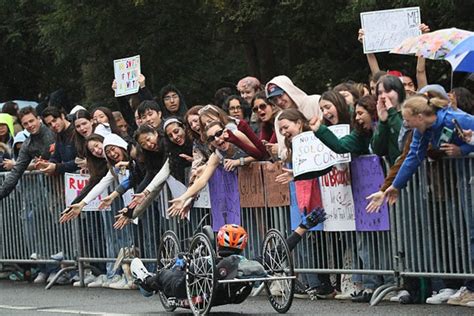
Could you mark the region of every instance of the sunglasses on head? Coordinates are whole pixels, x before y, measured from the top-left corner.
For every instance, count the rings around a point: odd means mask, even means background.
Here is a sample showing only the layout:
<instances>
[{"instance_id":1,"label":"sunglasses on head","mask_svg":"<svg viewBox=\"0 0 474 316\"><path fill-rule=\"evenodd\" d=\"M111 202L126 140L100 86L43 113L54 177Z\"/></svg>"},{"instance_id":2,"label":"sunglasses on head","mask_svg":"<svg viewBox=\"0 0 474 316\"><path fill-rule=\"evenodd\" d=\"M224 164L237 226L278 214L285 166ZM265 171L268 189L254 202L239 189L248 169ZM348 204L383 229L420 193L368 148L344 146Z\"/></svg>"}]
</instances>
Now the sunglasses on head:
<instances>
[{"instance_id":1,"label":"sunglasses on head","mask_svg":"<svg viewBox=\"0 0 474 316\"><path fill-rule=\"evenodd\" d=\"M222 136L222 135L224 131L222 128L221 130L217 131L214 135L210 136L207 138L207 142L209 143Z\"/></svg>"},{"instance_id":2,"label":"sunglasses on head","mask_svg":"<svg viewBox=\"0 0 474 316\"><path fill-rule=\"evenodd\" d=\"M268 105L267 103L261 103L260 105L256 106L255 105L252 109L252 111L255 113L257 113L259 110L264 111Z\"/></svg>"}]
</instances>

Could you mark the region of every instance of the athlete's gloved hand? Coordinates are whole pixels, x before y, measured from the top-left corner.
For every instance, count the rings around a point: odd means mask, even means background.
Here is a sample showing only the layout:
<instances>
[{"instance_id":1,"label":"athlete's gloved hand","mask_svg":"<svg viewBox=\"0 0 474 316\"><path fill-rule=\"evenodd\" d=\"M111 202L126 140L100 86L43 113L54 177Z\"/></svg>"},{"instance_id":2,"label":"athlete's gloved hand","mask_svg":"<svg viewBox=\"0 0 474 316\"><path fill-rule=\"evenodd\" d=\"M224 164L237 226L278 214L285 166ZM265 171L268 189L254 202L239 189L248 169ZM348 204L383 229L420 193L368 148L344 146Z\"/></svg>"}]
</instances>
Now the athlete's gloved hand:
<instances>
[{"instance_id":1,"label":"athlete's gloved hand","mask_svg":"<svg viewBox=\"0 0 474 316\"><path fill-rule=\"evenodd\" d=\"M324 222L326 219L326 214L323 208L321 207L317 207L319 208L316 208L308 214L307 215L307 210L305 207L304 212L305 216L304 216L300 225L298 226L304 229L309 229L319 224Z\"/></svg>"}]
</instances>

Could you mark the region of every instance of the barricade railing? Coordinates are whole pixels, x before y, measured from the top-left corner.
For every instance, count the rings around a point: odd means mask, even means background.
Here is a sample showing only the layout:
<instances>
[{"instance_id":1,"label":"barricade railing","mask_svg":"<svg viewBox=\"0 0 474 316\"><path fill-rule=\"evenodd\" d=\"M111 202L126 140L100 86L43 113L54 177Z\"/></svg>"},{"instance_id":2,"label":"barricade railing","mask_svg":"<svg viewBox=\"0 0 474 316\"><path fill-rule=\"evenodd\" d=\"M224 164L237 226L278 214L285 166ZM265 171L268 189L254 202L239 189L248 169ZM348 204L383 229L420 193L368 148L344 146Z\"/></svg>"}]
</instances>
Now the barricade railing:
<instances>
[{"instance_id":1,"label":"barricade railing","mask_svg":"<svg viewBox=\"0 0 474 316\"><path fill-rule=\"evenodd\" d=\"M351 231L332 232L318 231L307 233L294 252L295 271L314 274L340 273L345 275L352 274L353 281L360 280L359 274L386 275L391 283L390 276L404 276L466 278L474 278L473 251L474 243L473 196L474 192L473 181L474 158L456 158L423 163L406 189L402 190L397 204L390 208L390 231L361 232ZM123 206L117 201L112 205L113 212L82 212L80 219L64 225L58 223L60 213L64 208L64 185L62 177L51 177L35 173L27 173L22 178L16 189L11 195L0 202L0 263L42 263L51 262L50 255L62 251L67 262L79 265L81 273L85 262L114 262L120 248L134 245L140 250L139 256L147 262L155 262L160 236L168 229L174 230L185 246L200 220L210 213L208 209L192 209L190 221L166 218L169 192L165 189L139 220L137 225L131 223L124 231L117 231L112 228L115 212ZM264 233L271 228L276 228L289 235L291 231L289 206L275 207L241 208L241 222L248 232L251 240L244 254L251 258L259 255ZM32 253L37 253L36 260L31 257ZM210 217L206 217L206 224L210 223ZM0 174L1 184L5 175Z\"/></svg>"}]
</instances>

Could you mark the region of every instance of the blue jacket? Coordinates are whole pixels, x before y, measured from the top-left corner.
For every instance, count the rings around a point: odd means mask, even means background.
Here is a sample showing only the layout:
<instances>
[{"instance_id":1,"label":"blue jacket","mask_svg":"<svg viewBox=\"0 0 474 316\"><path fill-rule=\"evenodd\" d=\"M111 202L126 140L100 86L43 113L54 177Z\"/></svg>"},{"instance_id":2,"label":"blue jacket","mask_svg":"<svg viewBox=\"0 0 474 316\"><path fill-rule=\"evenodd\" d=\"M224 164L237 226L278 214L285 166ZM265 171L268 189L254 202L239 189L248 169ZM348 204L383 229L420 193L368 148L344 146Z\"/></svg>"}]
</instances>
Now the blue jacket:
<instances>
[{"instance_id":1,"label":"blue jacket","mask_svg":"<svg viewBox=\"0 0 474 316\"><path fill-rule=\"evenodd\" d=\"M410 150L397 175L393 183L393 186L398 189L405 187L408 182L416 171L421 162L425 159L427 151L428 145L431 144L433 148L438 149L438 142L444 127L454 130L453 117L457 120L463 129L467 130L468 129L474 130L474 116L468 114L462 111L456 111L449 107L445 107L437 112L437 118L433 126L429 128L422 134L416 129L415 129L412 142L410 146ZM451 143L459 146L463 156L466 155L474 151L474 146L467 144L459 138L457 134L454 132L451 141Z\"/></svg>"},{"instance_id":2,"label":"blue jacket","mask_svg":"<svg viewBox=\"0 0 474 316\"><path fill-rule=\"evenodd\" d=\"M63 174L66 172L75 172L78 168L75 161L77 154L76 148L74 142L74 127L72 123L68 128L62 132L56 135L56 138L54 152L51 157L50 162L56 163L56 174Z\"/></svg>"}]
</instances>

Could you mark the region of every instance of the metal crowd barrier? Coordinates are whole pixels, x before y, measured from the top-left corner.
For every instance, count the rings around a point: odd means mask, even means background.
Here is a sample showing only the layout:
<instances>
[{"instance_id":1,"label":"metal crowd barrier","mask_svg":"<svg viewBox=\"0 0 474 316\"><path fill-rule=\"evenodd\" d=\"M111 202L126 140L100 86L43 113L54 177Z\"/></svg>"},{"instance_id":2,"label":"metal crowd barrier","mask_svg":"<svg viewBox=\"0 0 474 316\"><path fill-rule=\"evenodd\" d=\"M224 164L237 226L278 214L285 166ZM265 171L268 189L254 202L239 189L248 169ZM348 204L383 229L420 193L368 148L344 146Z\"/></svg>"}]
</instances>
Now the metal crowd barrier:
<instances>
[{"instance_id":1,"label":"metal crowd barrier","mask_svg":"<svg viewBox=\"0 0 474 316\"><path fill-rule=\"evenodd\" d=\"M295 272L318 274L338 273L346 275L352 274L353 281L359 275L384 275L387 279L375 293L373 303L377 303L388 292L400 286L400 277L474 278L474 263L473 176L474 158L456 158L423 163L406 189L402 190L398 203L390 209L391 230L379 232L311 232L306 234L294 253ZM190 221L164 218L169 194L166 189L140 219L137 225L132 224L123 231L116 231L112 227L114 213L123 206L117 201L112 205L113 212L82 212L81 219L65 225L58 224L59 213L64 209L64 182L61 177L50 177L35 173L26 173L16 189L9 197L0 202L0 263L51 263L50 255L63 250L66 264L77 265L82 279L84 264L113 262L120 248L133 245L138 248L140 257L150 264L155 263L160 237L164 231L171 229L176 232L184 247L203 218L206 225L210 223L209 209L192 209ZM287 234L291 232L289 206L284 207L242 208L241 213L242 224L249 232L250 242L244 254L250 258L259 255L264 233L271 228L276 228ZM0 183L2 183L4 174L0 174ZM40 259L31 259L33 253ZM112 236L113 241L108 240L106 236Z\"/></svg>"}]
</instances>

